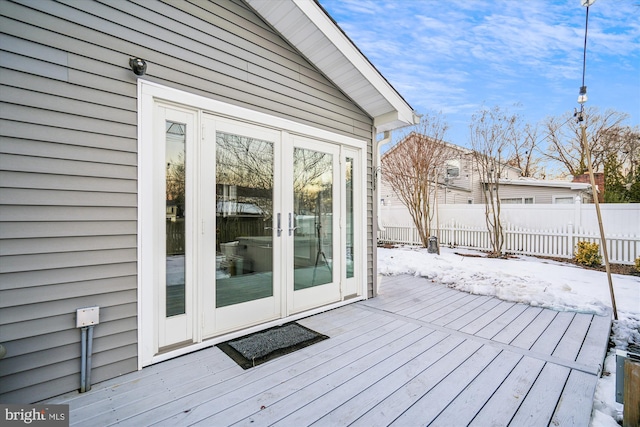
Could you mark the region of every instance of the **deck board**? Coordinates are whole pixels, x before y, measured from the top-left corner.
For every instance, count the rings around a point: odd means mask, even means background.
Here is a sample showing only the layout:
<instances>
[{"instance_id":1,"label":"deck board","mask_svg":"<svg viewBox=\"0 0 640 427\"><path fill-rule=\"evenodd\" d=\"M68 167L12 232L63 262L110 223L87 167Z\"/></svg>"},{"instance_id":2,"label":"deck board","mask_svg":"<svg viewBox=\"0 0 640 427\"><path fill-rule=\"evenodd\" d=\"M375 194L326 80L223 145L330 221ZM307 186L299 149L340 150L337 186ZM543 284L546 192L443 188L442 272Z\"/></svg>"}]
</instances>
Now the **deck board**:
<instances>
[{"instance_id":1,"label":"deck board","mask_svg":"<svg viewBox=\"0 0 640 427\"><path fill-rule=\"evenodd\" d=\"M531 348L531 350L551 355L555 350L560 341L565 334L567 329L575 317L575 313L569 312L559 312L546 330L544 334L538 338L538 339Z\"/></svg>"},{"instance_id":2,"label":"deck board","mask_svg":"<svg viewBox=\"0 0 640 427\"><path fill-rule=\"evenodd\" d=\"M522 331L510 344L517 347L528 349L530 349L540 336L542 335L549 325L554 319L557 314L558 313L551 310L541 310L540 312L527 327L522 330Z\"/></svg>"},{"instance_id":3,"label":"deck board","mask_svg":"<svg viewBox=\"0 0 640 427\"><path fill-rule=\"evenodd\" d=\"M500 351L494 348L486 346L482 346L481 348L463 362L458 368L454 370L435 386L429 390L413 405L393 421L392 425L400 426L417 425L424 425L432 422L449 403L459 395L468 383L475 378L495 360Z\"/></svg>"},{"instance_id":4,"label":"deck board","mask_svg":"<svg viewBox=\"0 0 640 427\"><path fill-rule=\"evenodd\" d=\"M469 424L475 426L482 426L493 425L495 419L504 420L499 424L504 425L509 424L515 413L544 366L545 362L538 359L527 357L523 357L518 363L514 369L505 379L495 392Z\"/></svg>"},{"instance_id":5,"label":"deck board","mask_svg":"<svg viewBox=\"0 0 640 427\"><path fill-rule=\"evenodd\" d=\"M166 420L173 425L183 425L202 421L207 418L214 417L217 424L228 425L240 421L253 411L257 412L262 407L270 406L276 402L287 397L303 388L309 383L316 392L314 385L319 382L326 384L327 378L336 372L336 365L333 360L326 360L310 369L297 372L288 369L288 379L285 383L279 378L271 376L246 385L233 392L218 398L209 405L197 407L187 414L181 414ZM367 370L388 356L388 352L379 350L391 345L403 347L414 342L416 337L410 334L419 329L405 324L347 352L340 355L340 366L345 365L353 369L342 368L339 375L333 375L334 386L347 379L350 375L354 375L358 372ZM222 412L218 408L227 408Z\"/></svg>"},{"instance_id":6,"label":"deck board","mask_svg":"<svg viewBox=\"0 0 640 427\"><path fill-rule=\"evenodd\" d=\"M47 402L70 404L70 425L142 425L179 426L184 425L297 426L476 425L587 425L590 417L593 395L607 346L611 317L581 313L561 312L461 292L420 277L399 276L383 279L379 297L358 302L299 320L300 324L327 335L329 339L244 371L215 346L95 385L89 393L68 393Z\"/></svg>"},{"instance_id":7,"label":"deck board","mask_svg":"<svg viewBox=\"0 0 640 427\"><path fill-rule=\"evenodd\" d=\"M460 394L451 401L448 405L433 421L430 425L436 427L449 427L455 423L462 425L468 425L519 362L523 358L519 354L503 351L474 379L467 384ZM495 422L500 421L496 417Z\"/></svg>"},{"instance_id":8,"label":"deck board","mask_svg":"<svg viewBox=\"0 0 640 427\"><path fill-rule=\"evenodd\" d=\"M519 408L511 422L515 426L524 426L547 425L549 424L559 398L564 388L567 379L571 370L565 367L553 364L547 363L544 367Z\"/></svg>"}]
</instances>

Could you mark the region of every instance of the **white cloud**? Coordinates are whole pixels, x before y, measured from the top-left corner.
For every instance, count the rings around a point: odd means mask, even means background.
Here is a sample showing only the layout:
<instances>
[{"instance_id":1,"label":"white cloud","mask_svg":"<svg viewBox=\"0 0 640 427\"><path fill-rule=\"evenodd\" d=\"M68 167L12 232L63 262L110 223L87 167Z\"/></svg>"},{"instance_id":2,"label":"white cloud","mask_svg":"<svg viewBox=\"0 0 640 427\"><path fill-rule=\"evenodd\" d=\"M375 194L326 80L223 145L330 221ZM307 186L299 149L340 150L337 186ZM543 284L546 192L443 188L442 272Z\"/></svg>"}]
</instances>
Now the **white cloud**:
<instances>
[{"instance_id":1,"label":"white cloud","mask_svg":"<svg viewBox=\"0 0 640 427\"><path fill-rule=\"evenodd\" d=\"M523 104L523 115L533 121L549 115L557 115L574 108L578 88L581 84L585 14L586 10L575 0L532 0L528 1L496 0L319 0L367 57L418 112L422 110L439 110L450 114L449 123L465 123L470 113L484 103L505 106L518 101ZM640 8L630 0L610 2L602 0L590 8L587 67L590 87L606 84L628 94L640 92L640 80L628 77L640 73ZM640 123L639 106L626 96L602 93L602 105L632 114L631 125ZM458 135L451 141L463 144L468 130L457 125L450 133Z\"/></svg>"}]
</instances>

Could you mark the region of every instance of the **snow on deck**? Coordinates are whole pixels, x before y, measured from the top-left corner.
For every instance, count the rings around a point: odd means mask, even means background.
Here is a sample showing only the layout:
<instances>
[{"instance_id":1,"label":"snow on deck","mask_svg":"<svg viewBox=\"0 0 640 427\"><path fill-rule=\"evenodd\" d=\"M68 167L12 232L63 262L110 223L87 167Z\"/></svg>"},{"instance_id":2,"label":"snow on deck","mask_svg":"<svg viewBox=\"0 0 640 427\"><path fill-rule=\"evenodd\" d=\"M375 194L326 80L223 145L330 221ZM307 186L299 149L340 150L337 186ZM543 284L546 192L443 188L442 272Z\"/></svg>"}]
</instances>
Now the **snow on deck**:
<instances>
[{"instance_id":1,"label":"snow on deck","mask_svg":"<svg viewBox=\"0 0 640 427\"><path fill-rule=\"evenodd\" d=\"M433 283L428 279L406 275L383 278L379 297L346 306L300 320L301 324L331 337L327 340L245 371L215 347L170 360L96 385L86 394L70 393L48 402L69 404L71 425L212 425L344 426L349 425L369 426L556 425L588 426L594 392L608 343L611 316L556 311L466 293Z\"/></svg>"}]
</instances>

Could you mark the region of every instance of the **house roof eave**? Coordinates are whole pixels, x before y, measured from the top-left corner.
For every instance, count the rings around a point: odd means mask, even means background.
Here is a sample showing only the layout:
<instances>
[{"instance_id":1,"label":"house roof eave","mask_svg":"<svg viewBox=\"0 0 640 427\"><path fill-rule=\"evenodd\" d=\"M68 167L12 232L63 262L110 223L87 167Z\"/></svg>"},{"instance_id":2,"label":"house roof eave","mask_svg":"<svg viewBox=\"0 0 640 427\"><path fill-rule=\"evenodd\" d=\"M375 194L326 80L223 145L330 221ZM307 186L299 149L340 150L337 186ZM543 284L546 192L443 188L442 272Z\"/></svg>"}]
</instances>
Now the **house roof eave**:
<instances>
[{"instance_id":1,"label":"house roof eave","mask_svg":"<svg viewBox=\"0 0 640 427\"><path fill-rule=\"evenodd\" d=\"M301 0L244 0L247 4L288 41L342 91L370 116L378 133L416 124L420 119L411 107L348 37L317 1Z\"/></svg>"},{"instance_id":2,"label":"house roof eave","mask_svg":"<svg viewBox=\"0 0 640 427\"><path fill-rule=\"evenodd\" d=\"M499 181L500 185L516 185L527 186L542 187L563 188L567 188L571 190L586 191L590 190L591 184L566 181L548 181L544 180L524 179L500 179ZM483 179L482 182L486 184L486 180Z\"/></svg>"}]
</instances>

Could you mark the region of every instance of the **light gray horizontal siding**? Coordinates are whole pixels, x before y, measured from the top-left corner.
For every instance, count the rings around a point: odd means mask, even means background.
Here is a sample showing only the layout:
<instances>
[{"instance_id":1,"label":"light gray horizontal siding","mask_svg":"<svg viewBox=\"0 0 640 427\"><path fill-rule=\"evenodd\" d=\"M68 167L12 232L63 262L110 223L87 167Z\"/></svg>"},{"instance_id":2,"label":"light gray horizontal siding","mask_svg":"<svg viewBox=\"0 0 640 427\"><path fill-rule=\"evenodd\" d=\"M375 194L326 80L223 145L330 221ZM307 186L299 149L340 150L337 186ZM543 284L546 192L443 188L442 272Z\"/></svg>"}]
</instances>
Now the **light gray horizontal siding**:
<instances>
[{"instance_id":1,"label":"light gray horizontal siding","mask_svg":"<svg viewBox=\"0 0 640 427\"><path fill-rule=\"evenodd\" d=\"M80 191L97 191L121 193L137 193L136 181L114 178L99 178L82 176L56 175L51 179L38 173L28 173L9 171L0 171L0 179L7 188L22 188L45 189L71 190Z\"/></svg>"},{"instance_id":2,"label":"light gray horizontal siding","mask_svg":"<svg viewBox=\"0 0 640 427\"><path fill-rule=\"evenodd\" d=\"M101 322L95 330L93 381L100 381L137 369L137 82L128 65L129 57L142 57L149 63L146 79L189 92L362 139L371 141L371 119L241 1L65 1L0 0L0 257L0 328L8 354L0 366L0 399L4 402L33 402L79 387L80 332L75 328L75 309L93 304L101 307ZM373 277L371 244L367 249L369 285ZM369 236L371 242L373 221L369 210ZM372 207L372 194L368 188L368 209ZM371 173L371 146L366 161Z\"/></svg>"},{"instance_id":3,"label":"light gray horizontal siding","mask_svg":"<svg viewBox=\"0 0 640 427\"><path fill-rule=\"evenodd\" d=\"M12 239L21 238L25 239L34 238L39 238L77 236L95 236L97 231L102 235L134 235L137 231L137 226L136 221L77 221L73 222L69 221L47 222L42 221L33 223L15 222L6 222L0 223L0 239Z\"/></svg>"},{"instance_id":4,"label":"light gray horizontal siding","mask_svg":"<svg viewBox=\"0 0 640 427\"><path fill-rule=\"evenodd\" d=\"M136 208L110 207L86 207L82 206L78 207L58 206L0 206L0 221L22 222L39 221L109 221L136 220L135 216L137 211Z\"/></svg>"},{"instance_id":5,"label":"light gray horizontal siding","mask_svg":"<svg viewBox=\"0 0 640 427\"><path fill-rule=\"evenodd\" d=\"M91 251L104 249L135 248L137 243L135 235L123 235L101 236L97 239L95 235L90 236L74 237L43 238L39 238L36 246L31 239L18 239L4 240L0 251L0 255L5 256L25 254L36 254L66 252L83 251Z\"/></svg>"},{"instance_id":6,"label":"light gray horizontal siding","mask_svg":"<svg viewBox=\"0 0 640 427\"><path fill-rule=\"evenodd\" d=\"M112 264L119 264L136 258L136 249L112 249L110 250L105 250L74 252L60 252L48 254L21 255L3 256L3 262L0 266L0 273L12 273L22 271L45 270L49 269L95 265Z\"/></svg>"},{"instance_id":7,"label":"light gray horizontal siding","mask_svg":"<svg viewBox=\"0 0 640 427\"><path fill-rule=\"evenodd\" d=\"M529 186L509 185L501 185L499 190L501 199L518 197L516 198L534 198L534 203L539 204L553 204L553 197L575 197L578 193L568 188L544 187Z\"/></svg>"},{"instance_id":8,"label":"light gray horizontal siding","mask_svg":"<svg viewBox=\"0 0 640 427\"><path fill-rule=\"evenodd\" d=\"M87 295L95 295L132 289L136 289L136 283L135 279L136 267L134 263L123 263L119 265L86 266L51 270L34 270L22 273L5 273L2 277L4 282L2 288L4 297L1 303L0 307L9 307L19 304L36 303ZM43 290L42 294L32 295L36 286ZM115 268L123 275L121 276L113 276Z\"/></svg>"}]
</instances>

